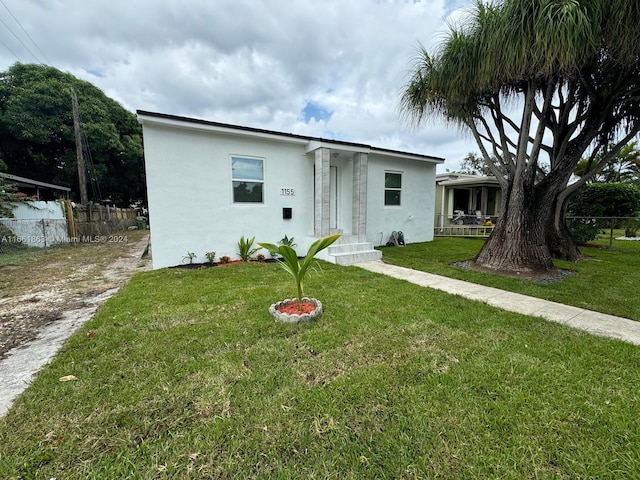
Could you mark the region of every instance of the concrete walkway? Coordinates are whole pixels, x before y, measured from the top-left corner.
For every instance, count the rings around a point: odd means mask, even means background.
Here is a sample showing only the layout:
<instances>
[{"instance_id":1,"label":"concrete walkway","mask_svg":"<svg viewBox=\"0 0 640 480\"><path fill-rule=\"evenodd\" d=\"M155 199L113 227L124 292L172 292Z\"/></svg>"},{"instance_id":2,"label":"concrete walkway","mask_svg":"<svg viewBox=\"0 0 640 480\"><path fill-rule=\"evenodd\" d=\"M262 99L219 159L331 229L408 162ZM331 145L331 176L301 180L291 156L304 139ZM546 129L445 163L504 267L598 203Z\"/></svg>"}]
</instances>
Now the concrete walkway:
<instances>
[{"instance_id":1,"label":"concrete walkway","mask_svg":"<svg viewBox=\"0 0 640 480\"><path fill-rule=\"evenodd\" d=\"M427 273L384 263L380 261L358 263L357 266L369 271L386 275L422 286L432 288L471 299L481 301L493 306L509 311L539 317L585 331L595 335L604 336L622 340L640 346L640 322L541 299L459 280Z\"/></svg>"}]
</instances>

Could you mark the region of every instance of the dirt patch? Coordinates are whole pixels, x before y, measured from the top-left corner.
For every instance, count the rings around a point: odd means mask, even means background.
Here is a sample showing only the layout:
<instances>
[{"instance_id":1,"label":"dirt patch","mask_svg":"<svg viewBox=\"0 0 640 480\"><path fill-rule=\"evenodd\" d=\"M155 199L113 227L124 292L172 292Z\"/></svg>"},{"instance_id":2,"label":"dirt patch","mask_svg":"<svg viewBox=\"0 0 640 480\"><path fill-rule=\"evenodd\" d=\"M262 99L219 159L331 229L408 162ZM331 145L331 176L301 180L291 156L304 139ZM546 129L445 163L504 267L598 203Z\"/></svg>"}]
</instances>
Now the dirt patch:
<instances>
[{"instance_id":1,"label":"dirt patch","mask_svg":"<svg viewBox=\"0 0 640 480\"><path fill-rule=\"evenodd\" d=\"M0 275L3 279L0 295L0 360L4 359L10 350L23 346L36 339L44 328L60 320L66 312L78 310L88 305L94 305L103 293L123 286L134 273L150 268L150 260L140 258L148 243L148 232L141 231L128 234L125 241L59 247L46 251L33 251L24 253L31 256L25 265L0 267Z\"/></svg>"}]
</instances>

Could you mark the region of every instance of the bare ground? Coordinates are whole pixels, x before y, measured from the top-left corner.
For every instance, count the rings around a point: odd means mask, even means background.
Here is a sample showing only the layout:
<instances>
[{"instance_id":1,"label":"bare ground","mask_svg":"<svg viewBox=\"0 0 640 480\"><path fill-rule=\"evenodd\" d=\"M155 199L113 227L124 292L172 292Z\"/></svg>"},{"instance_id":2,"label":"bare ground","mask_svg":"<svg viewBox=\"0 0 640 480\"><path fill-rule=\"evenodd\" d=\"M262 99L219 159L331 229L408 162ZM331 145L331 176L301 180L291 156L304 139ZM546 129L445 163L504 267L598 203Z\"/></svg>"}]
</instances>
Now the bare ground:
<instances>
[{"instance_id":1,"label":"bare ground","mask_svg":"<svg viewBox=\"0 0 640 480\"><path fill-rule=\"evenodd\" d=\"M0 360L5 359L9 350L24 346L38 337L42 329L62 319L65 312L81 310L86 306L100 304L106 300L105 292L115 291L126 283L134 273L150 268L150 259L141 257L148 243L147 231L132 231L116 237L107 237L102 242L72 246L55 247L47 251L30 251L21 253L22 258L17 258L13 265L0 266Z\"/></svg>"}]
</instances>

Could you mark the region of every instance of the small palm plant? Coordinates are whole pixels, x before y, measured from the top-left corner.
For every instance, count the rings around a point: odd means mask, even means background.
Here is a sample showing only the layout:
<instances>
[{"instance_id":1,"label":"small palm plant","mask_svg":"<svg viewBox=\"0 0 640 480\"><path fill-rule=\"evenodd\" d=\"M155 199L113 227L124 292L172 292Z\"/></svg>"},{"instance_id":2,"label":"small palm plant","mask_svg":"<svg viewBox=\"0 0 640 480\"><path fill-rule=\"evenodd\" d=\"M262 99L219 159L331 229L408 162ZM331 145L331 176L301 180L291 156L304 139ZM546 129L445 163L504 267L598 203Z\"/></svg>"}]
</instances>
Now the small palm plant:
<instances>
[{"instance_id":1,"label":"small palm plant","mask_svg":"<svg viewBox=\"0 0 640 480\"><path fill-rule=\"evenodd\" d=\"M260 250L257 246L256 248L252 248L255 238L255 237L245 240L243 235L238 243L238 248L239 252L238 253L243 262L248 262L256 252Z\"/></svg>"},{"instance_id":2,"label":"small palm plant","mask_svg":"<svg viewBox=\"0 0 640 480\"><path fill-rule=\"evenodd\" d=\"M277 245L269 243L259 242L257 244L274 254L279 254L282 258L278 263L283 269L293 277L296 285L297 295L298 311L302 313L302 303L304 280L314 263L314 259L315 255L329 246L339 238L342 234L335 234L321 238L313 242L309 248L305 257L301 260L298 259L296 251L290 246L285 244Z\"/></svg>"},{"instance_id":3,"label":"small palm plant","mask_svg":"<svg viewBox=\"0 0 640 480\"><path fill-rule=\"evenodd\" d=\"M189 264L192 264L194 259L198 256L193 252L187 252L187 255L183 257L183 262L188 259L189 260Z\"/></svg>"}]
</instances>

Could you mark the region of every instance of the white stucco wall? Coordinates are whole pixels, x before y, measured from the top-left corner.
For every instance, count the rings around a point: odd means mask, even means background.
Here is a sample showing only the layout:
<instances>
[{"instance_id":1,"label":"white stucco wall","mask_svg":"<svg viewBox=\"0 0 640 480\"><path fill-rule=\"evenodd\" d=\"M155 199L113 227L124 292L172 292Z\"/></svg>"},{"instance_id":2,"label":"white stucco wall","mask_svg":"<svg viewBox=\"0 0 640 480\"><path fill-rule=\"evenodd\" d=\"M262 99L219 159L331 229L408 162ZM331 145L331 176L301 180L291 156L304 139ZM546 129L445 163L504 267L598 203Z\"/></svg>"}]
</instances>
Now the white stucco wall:
<instances>
[{"instance_id":1,"label":"white stucco wall","mask_svg":"<svg viewBox=\"0 0 640 480\"><path fill-rule=\"evenodd\" d=\"M369 155L368 182L367 223L367 240L377 246L386 244L393 231L403 231L406 243L413 243L433 240L435 184L436 165L432 163L385 157L378 155ZM401 206L384 206L385 172L402 173Z\"/></svg>"},{"instance_id":2,"label":"white stucco wall","mask_svg":"<svg viewBox=\"0 0 640 480\"><path fill-rule=\"evenodd\" d=\"M305 154L304 144L293 142L277 142L265 139L216 134L209 132L145 124L144 139L153 267L158 268L181 264L188 251L197 255L195 262L206 262L205 252L215 251L218 258L224 254L237 259L237 243L242 235L261 241L276 243L285 235L295 238L298 252L305 252L313 237L313 159ZM264 204L233 204L230 155L259 157L264 159ZM292 220L283 220L282 207L292 207ZM281 196L281 188L295 189L295 196Z\"/></svg>"}]
</instances>

